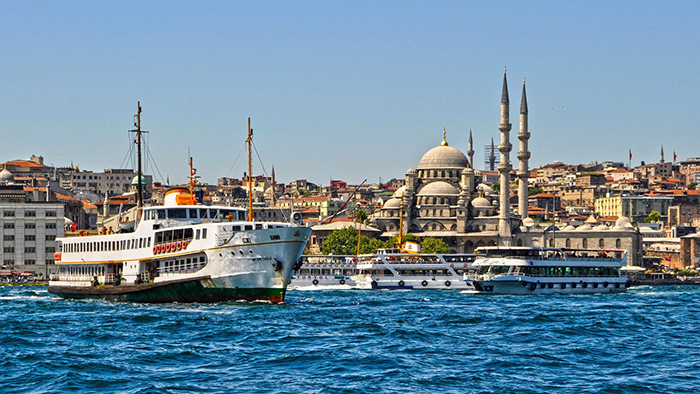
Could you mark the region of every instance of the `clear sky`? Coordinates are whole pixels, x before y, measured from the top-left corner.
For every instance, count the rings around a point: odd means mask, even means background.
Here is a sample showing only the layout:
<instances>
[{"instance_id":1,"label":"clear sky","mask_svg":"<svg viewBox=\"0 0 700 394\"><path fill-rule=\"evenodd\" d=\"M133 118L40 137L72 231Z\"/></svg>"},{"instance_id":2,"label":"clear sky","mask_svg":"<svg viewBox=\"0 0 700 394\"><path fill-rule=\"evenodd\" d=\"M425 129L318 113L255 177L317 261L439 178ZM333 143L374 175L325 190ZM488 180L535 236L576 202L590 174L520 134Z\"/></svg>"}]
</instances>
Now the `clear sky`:
<instances>
[{"instance_id":1,"label":"clear sky","mask_svg":"<svg viewBox=\"0 0 700 394\"><path fill-rule=\"evenodd\" d=\"M631 148L634 164L657 161L662 143L668 160L700 156L698 121L700 110L700 1L350 1L0 1L0 10L0 161L42 155L53 166L79 165L81 169L97 171L121 166L130 147L127 130L131 129L137 101L142 101L142 128L149 130L150 151L161 174L174 182L186 181L188 148L204 181L211 182L222 176L240 177L247 167L237 162L246 137L248 116L252 118L256 146L268 173L274 165L279 183L303 178L326 186L331 178L355 183L403 177L407 169L441 141L444 126L449 144L466 152L469 128L473 129L477 168L483 168L483 148L493 136L497 143L503 65L508 65L514 165L522 78L526 76L529 108L531 168L558 160L571 164L610 160L626 162ZM252 172L263 173L258 163Z\"/></svg>"}]
</instances>

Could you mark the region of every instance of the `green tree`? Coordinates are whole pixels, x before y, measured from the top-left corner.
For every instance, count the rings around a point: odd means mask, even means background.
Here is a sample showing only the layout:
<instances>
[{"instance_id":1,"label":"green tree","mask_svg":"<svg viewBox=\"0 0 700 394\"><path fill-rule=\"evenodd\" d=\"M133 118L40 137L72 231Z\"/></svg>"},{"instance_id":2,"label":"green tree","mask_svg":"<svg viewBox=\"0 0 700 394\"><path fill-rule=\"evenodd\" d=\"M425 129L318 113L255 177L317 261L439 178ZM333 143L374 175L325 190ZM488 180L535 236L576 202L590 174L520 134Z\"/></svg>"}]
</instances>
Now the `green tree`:
<instances>
[{"instance_id":1,"label":"green tree","mask_svg":"<svg viewBox=\"0 0 700 394\"><path fill-rule=\"evenodd\" d=\"M364 225L368 224L368 217L367 212L363 209L358 209L357 213L356 214L356 222L360 223Z\"/></svg>"},{"instance_id":2,"label":"green tree","mask_svg":"<svg viewBox=\"0 0 700 394\"><path fill-rule=\"evenodd\" d=\"M528 187L528 196L530 196L542 193L543 191L543 189L539 187L535 186L531 186L533 187Z\"/></svg>"},{"instance_id":3,"label":"green tree","mask_svg":"<svg viewBox=\"0 0 700 394\"><path fill-rule=\"evenodd\" d=\"M696 182L692 182L688 184L687 188L691 190L695 190L698 184Z\"/></svg>"},{"instance_id":4,"label":"green tree","mask_svg":"<svg viewBox=\"0 0 700 394\"><path fill-rule=\"evenodd\" d=\"M448 253L450 250L449 246L442 239L436 238L424 238L421 244L421 252L424 253L435 254L439 254Z\"/></svg>"},{"instance_id":5,"label":"green tree","mask_svg":"<svg viewBox=\"0 0 700 394\"><path fill-rule=\"evenodd\" d=\"M645 223L654 223L658 222L661 218L661 214L657 211L652 210L648 216L644 220Z\"/></svg>"},{"instance_id":6,"label":"green tree","mask_svg":"<svg viewBox=\"0 0 700 394\"><path fill-rule=\"evenodd\" d=\"M349 226L334 231L322 242L321 249L324 254L345 255L354 255L357 249L358 235L357 229L351 226Z\"/></svg>"}]
</instances>

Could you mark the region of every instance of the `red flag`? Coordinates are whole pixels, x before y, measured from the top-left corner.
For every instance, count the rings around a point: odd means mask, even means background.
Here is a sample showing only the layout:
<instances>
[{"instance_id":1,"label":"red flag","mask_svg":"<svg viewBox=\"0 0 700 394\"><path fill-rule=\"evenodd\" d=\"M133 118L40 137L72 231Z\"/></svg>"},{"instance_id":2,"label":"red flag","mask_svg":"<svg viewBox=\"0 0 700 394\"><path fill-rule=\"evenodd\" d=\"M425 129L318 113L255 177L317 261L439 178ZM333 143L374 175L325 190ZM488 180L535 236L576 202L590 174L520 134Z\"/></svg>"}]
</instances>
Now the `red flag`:
<instances>
[{"instance_id":1,"label":"red flag","mask_svg":"<svg viewBox=\"0 0 700 394\"><path fill-rule=\"evenodd\" d=\"M630 148L629 153L629 160L633 159L632 158L632 153Z\"/></svg>"},{"instance_id":2,"label":"red flag","mask_svg":"<svg viewBox=\"0 0 700 394\"><path fill-rule=\"evenodd\" d=\"M677 158L677 156L674 150L673 155L673 162L676 162Z\"/></svg>"},{"instance_id":3,"label":"red flag","mask_svg":"<svg viewBox=\"0 0 700 394\"><path fill-rule=\"evenodd\" d=\"M77 228L77 226L75 222L74 221L71 227L72 231L75 232Z\"/></svg>"}]
</instances>

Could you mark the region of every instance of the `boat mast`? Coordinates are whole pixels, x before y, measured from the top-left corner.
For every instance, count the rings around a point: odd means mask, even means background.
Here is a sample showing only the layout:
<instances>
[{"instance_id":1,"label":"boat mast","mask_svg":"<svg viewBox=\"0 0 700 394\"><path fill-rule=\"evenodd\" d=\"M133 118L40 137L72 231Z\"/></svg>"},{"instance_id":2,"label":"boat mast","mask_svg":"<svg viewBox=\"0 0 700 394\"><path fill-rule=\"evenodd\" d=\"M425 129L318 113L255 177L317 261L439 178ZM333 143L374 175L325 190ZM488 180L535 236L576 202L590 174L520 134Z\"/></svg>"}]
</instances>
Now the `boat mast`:
<instances>
[{"instance_id":1,"label":"boat mast","mask_svg":"<svg viewBox=\"0 0 700 394\"><path fill-rule=\"evenodd\" d=\"M140 117L142 109L140 105L140 100L137 103L137 113L135 116L135 120L134 125L137 129L129 131L136 133L137 155L138 156L137 161L138 162L137 169L137 216L140 220L143 204L143 196L142 173L142 162L141 141L141 137L142 133L147 133L147 131L141 130L140 121Z\"/></svg>"},{"instance_id":2,"label":"boat mast","mask_svg":"<svg viewBox=\"0 0 700 394\"><path fill-rule=\"evenodd\" d=\"M248 146L248 201L248 212L247 221L253 221L252 202L252 167L252 161L251 157L252 153L251 150L253 130L252 131L250 118L249 116L248 121L248 137L246 141Z\"/></svg>"}]
</instances>

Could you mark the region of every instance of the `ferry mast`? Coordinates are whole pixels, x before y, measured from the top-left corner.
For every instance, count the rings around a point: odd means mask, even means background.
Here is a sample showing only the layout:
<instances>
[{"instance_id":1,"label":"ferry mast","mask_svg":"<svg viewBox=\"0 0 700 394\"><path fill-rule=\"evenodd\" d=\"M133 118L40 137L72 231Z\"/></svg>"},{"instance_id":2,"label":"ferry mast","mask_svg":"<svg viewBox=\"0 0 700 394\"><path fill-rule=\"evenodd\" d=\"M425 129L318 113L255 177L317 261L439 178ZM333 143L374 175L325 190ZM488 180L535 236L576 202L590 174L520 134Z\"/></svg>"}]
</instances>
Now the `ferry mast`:
<instances>
[{"instance_id":1,"label":"ferry mast","mask_svg":"<svg viewBox=\"0 0 700 394\"><path fill-rule=\"evenodd\" d=\"M140 105L140 100L137 103L137 114L133 117L135 118L134 125L137 129L129 131L136 133L137 157L137 203L138 218L140 219L143 206L143 196L142 173L142 162L141 141L141 137L142 133L147 133L147 131L141 130L140 121L140 117L142 109Z\"/></svg>"},{"instance_id":2,"label":"ferry mast","mask_svg":"<svg viewBox=\"0 0 700 394\"><path fill-rule=\"evenodd\" d=\"M248 146L248 210L247 221L253 221L252 190L252 160L251 158L252 154L251 150L253 130L252 131L250 118L249 116L248 121L248 137L246 141Z\"/></svg>"}]
</instances>

